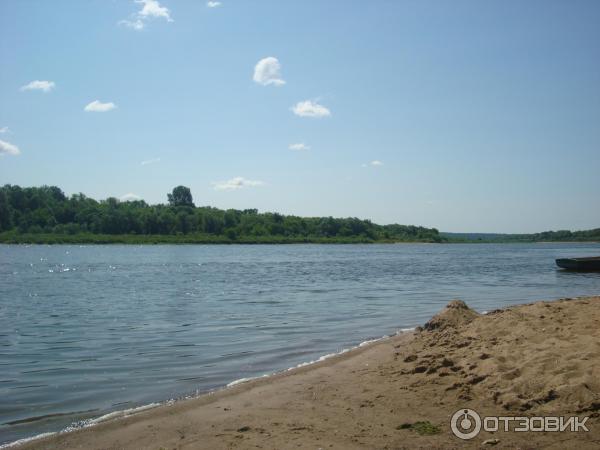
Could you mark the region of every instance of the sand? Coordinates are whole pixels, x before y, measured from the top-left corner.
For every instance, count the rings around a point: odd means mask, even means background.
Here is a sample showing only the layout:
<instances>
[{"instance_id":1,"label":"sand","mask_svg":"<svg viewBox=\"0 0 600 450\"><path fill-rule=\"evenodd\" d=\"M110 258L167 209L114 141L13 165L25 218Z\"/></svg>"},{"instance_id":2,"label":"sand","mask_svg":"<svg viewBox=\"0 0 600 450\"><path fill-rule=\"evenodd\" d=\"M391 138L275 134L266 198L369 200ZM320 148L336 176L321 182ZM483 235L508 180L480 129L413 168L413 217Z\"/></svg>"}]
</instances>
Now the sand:
<instances>
[{"instance_id":1,"label":"sand","mask_svg":"<svg viewBox=\"0 0 600 450\"><path fill-rule=\"evenodd\" d=\"M600 296L521 305L479 315L460 302L453 302L421 329L377 342L310 366L241 384L208 395L163 406L127 417L108 421L89 428L27 443L18 448L71 449L177 449L183 448L237 449L330 449L372 448L377 449L425 448L600 448ZM585 424L589 432L482 432L471 440L464 441L451 434L450 417L461 408L471 408L483 416L532 416L565 415L590 416Z\"/></svg>"}]
</instances>

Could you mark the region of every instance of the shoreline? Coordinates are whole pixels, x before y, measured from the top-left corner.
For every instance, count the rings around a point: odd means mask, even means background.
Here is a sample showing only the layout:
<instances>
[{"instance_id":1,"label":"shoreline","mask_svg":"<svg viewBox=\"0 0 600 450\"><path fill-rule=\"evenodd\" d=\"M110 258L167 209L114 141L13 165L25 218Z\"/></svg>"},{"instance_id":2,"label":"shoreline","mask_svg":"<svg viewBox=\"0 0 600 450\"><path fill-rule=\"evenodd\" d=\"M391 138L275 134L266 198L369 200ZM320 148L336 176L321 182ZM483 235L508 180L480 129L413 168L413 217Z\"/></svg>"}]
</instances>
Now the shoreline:
<instances>
[{"instance_id":1,"label":"shoreline","mask_svg":"<svg viewBox=\"0 0 600 450\"><path fill-rule=\"evenodd\" d=\"M24 240L3 239L0 235L0 245L50 246L71 245L82 245L86 246L105 245L149 246L168 245L212 245L217 246L226 245L256 246L269 245L387 245L414 245L418 244L429 245L487 244L518 244L522 245L539 244L600 244L598 240L560 241L513 241L509 240L485 241L474 240L470 241L447 240L441 241L410 241L362 240L310 239L302 240L298 239L266 240L255 241L239 239L235 240L221 239L210 240L178 239L141 240L120 238L91 240L63 239L59 237L50 240L22 239Z\"/></svg>"},{"instance_id":2,"label":"shoreline","mask_svg":"<svg viewBox=\"0 0 600 450\"><path fill-rule=\"evenodd\" d=\"M298 235L294 236L276 235L255 236L243 235L232 237L221 234L197 234L191 233L183 234L101 234L83 233L79 234L27 233L16 233L12 231L0 232L0 243L9 244L126 244L134 245L145 244L153 245L158 244L206 244L225 245L238 244L251 245L274 244L353 244L362 243L366 244L375 243L444 243L447 239L426 237L420 238L416 237L394 238L359 236L332 236Z\"/></svg>"},{"instance_id":3,"label":"shoreline","mask_svg":"<svg viewBox=\"0 0 600 450\"><path fill-rule=\"evenodd\" d=\"M341 448L424 446L443 448L465 444L449 432L448 419L456 409L464 407L507 415L526 415L546 413L589 413L590 433L560 435L571 444L586 448L600 441L600 380L600 343L600 296L524 304L480 314L468 309L449 307L421 329L378 339L313 363L242 382L193 398L162 405L134 414L106 420L89 427L45 437L24 443L13 443L9 448L111 448L149 448L186 446L201 442L211 448L252 447L259 445L269 448L291 447L292 440L299 445ZM503 446L527 442L529 446L551 448L553 433L512 433L495 433ZM411 427L417 423L430 423L432 434L415 432ZM470 443L479 445L494 433L482 433ZM548 337L546 330L553 326L558 337Z\"/></svg>"},{"instance_id":4,"label":"shoreline","mask_svg":"<svg viewBox=\"0 0 600 450\"><path fill-rule=\"evenodd\" d=\"M293 375L294 371L302 369L309 369L314 366L356 351L365 350L370 346L395 337L414 333L416 327L400 329L394 334L366 340L358 344L333 353L327 353L314 360L303 362L293 366L257 376L237 379L211 390L195 394L183 395L177 398L153 402L121 410L110 411L99 416L76 422L59 431L47 432L5 443L0 445L0 450L10 448L19 448L23 445L51 437L57 437L64 434L88 429L108 421L127 418L148 410L163 407L169 407L176 403L191 401L207 396L211 396L236 387L254 382L262 381L266 382L278 376Z\"/></svg>"}]
</instances>

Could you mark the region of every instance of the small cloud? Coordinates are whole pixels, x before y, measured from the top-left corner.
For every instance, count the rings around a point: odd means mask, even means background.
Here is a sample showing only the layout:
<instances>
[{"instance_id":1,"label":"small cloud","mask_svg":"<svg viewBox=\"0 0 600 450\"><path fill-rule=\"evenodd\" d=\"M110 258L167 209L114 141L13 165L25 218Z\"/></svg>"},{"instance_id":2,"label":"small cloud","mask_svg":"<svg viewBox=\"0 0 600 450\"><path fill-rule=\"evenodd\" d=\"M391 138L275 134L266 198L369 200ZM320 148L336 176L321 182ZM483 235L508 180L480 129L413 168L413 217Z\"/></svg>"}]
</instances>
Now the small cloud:
<instances>
[{"instance_id":1,"label":"small cloud","mask_svg":"<svg viewBox=\"0 0 600 450\"><path fill-rule=\"evenodd\" d=\"M217 182L212 183L215 190L221 190L228 191L242 189L248 187L254 187L261 186L265 184L263 181L253 180L249 180L242 177L236 177L227 181Z\"/></svg>"},{"instance_id":2,"label":"small cloud","mask_svg":"<svg viewBox=\"0 0 600 450\"><path fill-rule=\"evenodd\" d=\"M383 162L382 162L378 160L374 160L369 163L370 165L375 167L379 166L383 166Z\"/></svg>"},{"instance_id":3,"label":"small cloud","mask_svg":"<svg viewBox=\"0 0 600 450\"><path fill-rule=\"evenodd\" d=\"M122 20L118 22L118 24L140 32L144 27L145 29L146 21L150 19L162 18L169 22L175 21L171 18L170 11L167 7L162 6L157 0L134 0L135 3L143 5L137 13L131 15L130 20Z\"/></svg>"},{"instance_id":4,"label":"small cloud","mask_svg":"<svg viewBox=\"0 0 600 450\"><path fill-rule=\"evenodd\" d=\"M10 133L8 132L10 132L9 127L5 126L0 128L0 134Z\"/></svg>"},{"instance_id":5,"label":"small cloud","mask_svg":"<svg viewBox=\"0 0 600 450\"><path fill-rule=\"evenodd\" d=\"M142 161L141 164L143 166L160 162L161 160L161 158L153 158L151 159Z\"/></svg>"},{"instance_id":6,"label":"small cloud","mask_svg":"<svg viewBox=\"0 0 600 450\"><path fill-rule=\"evenodd\" d=\"M208 1L206 5L210 8L215 8L220 6L223 4L219 1Z\"/></svg>"},{"instance_id":7,"label":"small cloud","mask_svg":"<svg viewBox=\"0 0 600 450\"><path fill-rule=\"evenodd\" d=\"M135 194L131 193L128 193L120 197L120 200L124 202L141 200L142 198L139 196Z\"/></svg>"},{"instance_id":8,"label":"small cloud","mask_svg":"<svg viewBox=\"0 0 600 450\"><path fill-rule=\"evenodd\" d=\"M260 60L255 66L253 78L254 82L265 86L269 85L280 86L284 85L285 83L280 74L281 66L277 58L273 57L267 57Z\"/></svg>"},{"instance_id":9,"label":"small cloud","mask_svg":"<svg viewBox=\"0 0 600 450\"><path fill-rule=\"evenodd\" d=\"M159 1L155 0L135 0L135 3L142 4L142 9L137 13L138 17L143 18L164 18L169 22L173 22L173 19L171 18L169 9L160 5Z\"/></svg>"},{"instance_id":10,"label":"small cloud","mask_svg":"<svg viewBox=\"0 0 600 450\"><path fill-rule=\"evenodd\" d=\"M311 117L316 118L329 117L331 114L330 110L326 107L316 102L316 101L307 100L299 102L291 109L295 115L302 117Z\"/></svg>"},{"instance_id":11,"label":"small cloud","mask_svg":"<svg viewBox=\"0 0 600 450\"><path fill-rule=\"evenodd\" d=\"M118 24L133 29L137 31L141 31L145 26L144 22L140 19L136 19L132 21L130 20L122 20L118 22Z\"/></svg>"},{"instance_id":12,"label":"small cloud","mask_svg":"<svg viewBox=\"0 0 600 450\"><path fill-rule=\"evenodd\" d=\"M40 90L44 92L48 92L55 88L55 84L53 81L39 80L35 80L25 85L20 88L21 91L36 90Z\"/></svg>"},{"instance_id":13,"label":"small cloud","mask_svg":"<svg viewBox=\"0 0 600 450\"><path fill-rule=\"evenodd\" d=\"M0 155L9 155L16 156L20 154L20 150L16 145L0 140Z\"/></svg>"},{"instance_id":14,"label":"small cloud","mask_svg":"<svg viewBox=\"0 0 600 450\"><path fill-rule=\"evenodd\" d=\"M107 112L112 110L116 108L117 106L113 103L111 102L103 103L97 100L94 101L85 106L84 111L89 112Z\"/></svg>"},{"instance_id":15,"label":"small cloud","mask_svg":"<svg viewBox=\"0 0 600 450\"><path fill-rule=\"evenodd\" d=\"M288 148L291 150L302 151L306 150L310 150L311 147L303 143L296 143L294 144L290 144Z\"/></svg>"}]
</instances>

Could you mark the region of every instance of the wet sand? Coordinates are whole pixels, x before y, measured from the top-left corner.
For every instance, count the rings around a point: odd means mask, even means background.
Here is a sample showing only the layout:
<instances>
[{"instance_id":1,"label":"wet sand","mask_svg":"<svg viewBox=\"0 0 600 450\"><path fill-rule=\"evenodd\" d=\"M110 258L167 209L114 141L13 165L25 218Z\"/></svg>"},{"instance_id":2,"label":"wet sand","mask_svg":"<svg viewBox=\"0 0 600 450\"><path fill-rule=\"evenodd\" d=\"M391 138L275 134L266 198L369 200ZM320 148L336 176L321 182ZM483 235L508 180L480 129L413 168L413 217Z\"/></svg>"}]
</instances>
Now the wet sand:
<instances>
[{"instance_id":1,"label":"wet sand","mask_svg":"<svg viewBox=\"0 0 600 450\"><path fill-rule=\"evenodd\" d=\"M70 449L229 449L364 448L387 449L418 448L600 448L600 296L521 305L479 315L460 302L453 302L421 329L376 342L315 364L272 376L251 381L193 399L162 406L126 417L107 421L92 427L29 442L17 448ZM590 416L585 424L590 432L484 432L467 442L455 437L450 430L450 418L458 409L473 409L483 416L538 416L563 415Z\"/></svg>"}]
</instances>

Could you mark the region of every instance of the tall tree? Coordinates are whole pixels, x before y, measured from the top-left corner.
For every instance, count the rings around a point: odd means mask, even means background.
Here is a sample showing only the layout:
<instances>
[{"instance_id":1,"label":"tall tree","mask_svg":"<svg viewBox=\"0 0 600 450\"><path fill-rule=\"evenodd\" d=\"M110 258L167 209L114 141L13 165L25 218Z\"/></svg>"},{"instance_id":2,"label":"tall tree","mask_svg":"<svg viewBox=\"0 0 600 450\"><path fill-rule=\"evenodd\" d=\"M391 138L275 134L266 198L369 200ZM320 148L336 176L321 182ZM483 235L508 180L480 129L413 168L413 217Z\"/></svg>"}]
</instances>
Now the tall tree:
<instances>
[{"instance_id":1,"label":"tall tree","mask_svg":"<svg viewBox=\"0 0 600 450\"><path fill-rule=\"evenodd\" d=\"M12 221L9 202L8 197L4 190L0 190L0 231L4 231L9 230L12 226Z\"/></svg>"},{"instance_id":2,"label":"tall tree","mask_svg":"<svg viewBox=\"0 0 600 450\"><path fill-rule=\"evenodd\" d=\"M189 188L181 185L176 187L172 191L172 193L168 194L168 201L171 206L189 206L194 207L194 205L191 192Z\"/></svg>"}]
</instances>

